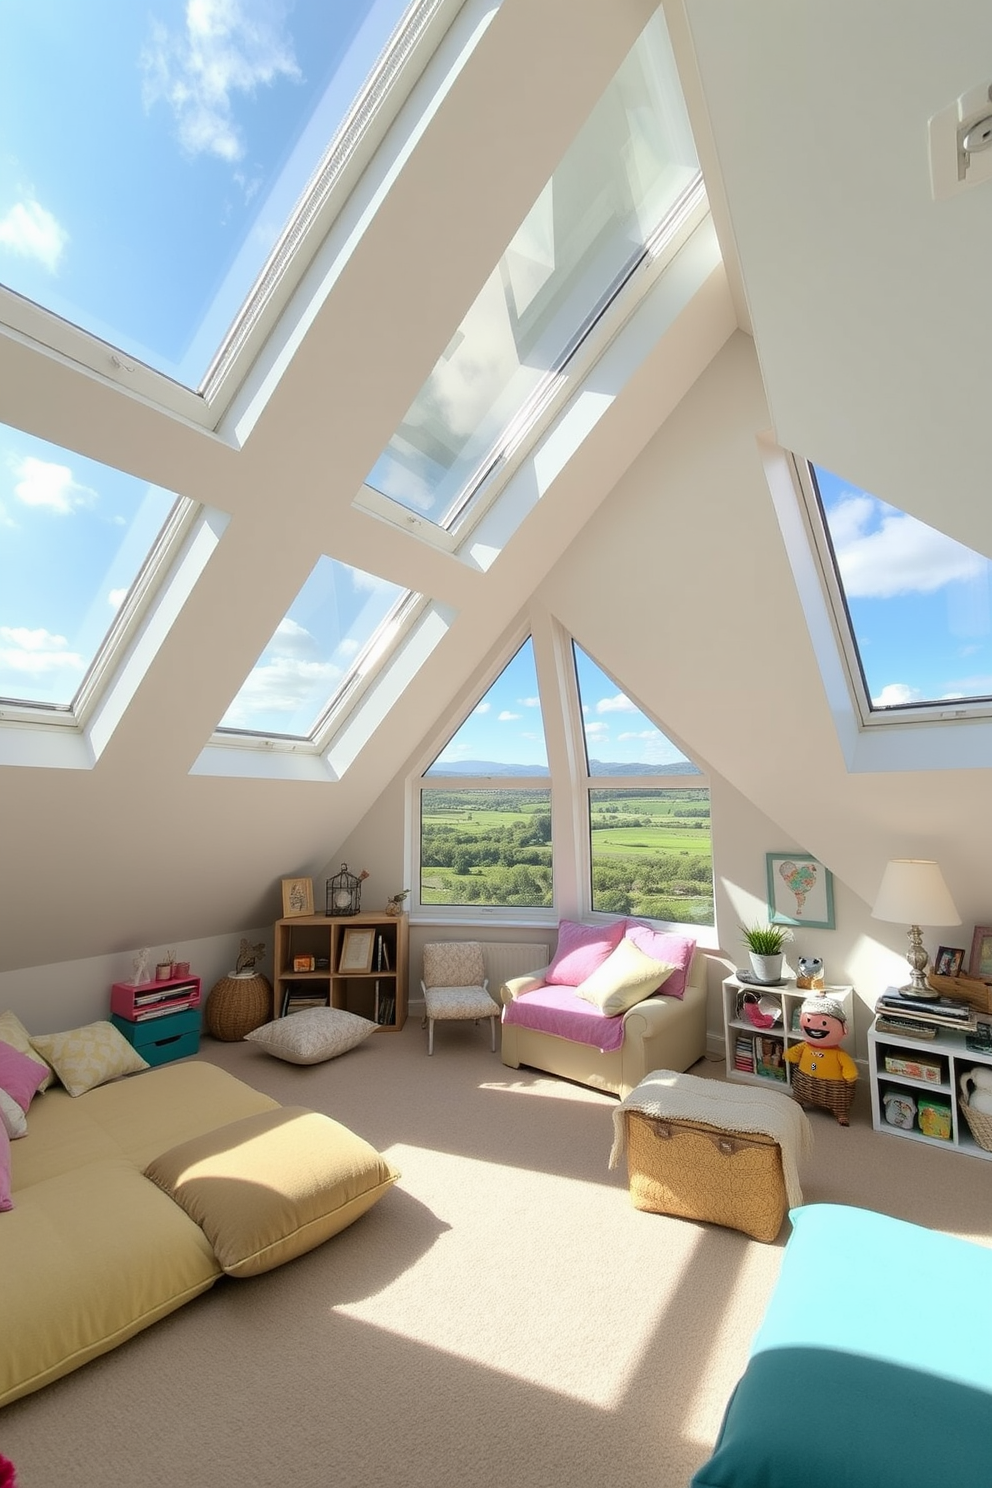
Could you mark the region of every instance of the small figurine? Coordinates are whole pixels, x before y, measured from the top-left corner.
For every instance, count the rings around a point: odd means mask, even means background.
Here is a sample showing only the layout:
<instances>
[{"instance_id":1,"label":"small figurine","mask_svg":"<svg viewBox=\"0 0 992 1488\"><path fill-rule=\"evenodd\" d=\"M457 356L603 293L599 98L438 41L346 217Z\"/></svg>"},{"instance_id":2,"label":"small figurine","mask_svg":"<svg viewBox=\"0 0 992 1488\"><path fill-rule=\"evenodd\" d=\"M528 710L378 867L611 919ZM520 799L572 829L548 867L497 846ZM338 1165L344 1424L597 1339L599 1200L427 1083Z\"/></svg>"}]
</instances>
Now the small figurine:
<instances>
[{"instance_id":1,"label":"small figurine","mask_svg":"<svg viewBox=\"0 0 992 1488\"><path fill-rule=\"evenodd\" d=\"M148 983L151 979L148 969L148 963L150 955L150 948L146 947L139 950L132 960L132 985L142 985Z\"/></svg>"},{"instance_id":2,"label":"small figurine","mask_svg":"<svg viewBox=\"0 0 992 1488\"><path fill-rule=\"evenodd\" d=\"M821 991L824 987L824 967L822 959L817 957L799 957L796 985L799 990L812 990Z\"/></svg>"},{"instance_id":3,"label":"small figurine","mask_svg":"<svg viewBox=\"0 0 992 1488\"><path fill-rule=\"evenodd\" d=\"M236 964L235 974L253 970L257 961L264 955L265 943L261 942L253 946L246 938L242 938Z\"/></svg>"},{"instance_id":4,"label":"small figurine","mask_svg":"<svg viewBox=\"0 0 992 1488\"><path fill-rule=\"evenodd\" d=\"M409 889L405 889L391 896L387 901L385 908L385 913L391 916L396 916L402 913L402 909L403 903L409 894Z\"/></svg>"},{"instance_id":5,"label":"small figurine","mask_svg":"<svg viewBox=\"0 0 992 1488\"><path fill-rule=\"evenodd\" d=\"M883 1098L884 1114L887 1123L900 1129L911 1130L915 1124L916 1110L916 1101L909 1095L890 1091Z\"/></svg>"},{"instance_id":6,"label":"small figurine","mask_svg":"<svg viewBox=\"0 0 992 1488\"><path fill-rule=\"evenodd\" d=\"M832 1111L841 1125L847 1126L858 1073L854 1060L839 1045L848 1032L843 1006L836 999L820 994L805 999L800 1008L800 1027L804 1041L791 1045L785 1052L786 1061L796 1066L792 1078L792 1093L800 1105L822 1107Z\"/></svg>"}]
</instances>

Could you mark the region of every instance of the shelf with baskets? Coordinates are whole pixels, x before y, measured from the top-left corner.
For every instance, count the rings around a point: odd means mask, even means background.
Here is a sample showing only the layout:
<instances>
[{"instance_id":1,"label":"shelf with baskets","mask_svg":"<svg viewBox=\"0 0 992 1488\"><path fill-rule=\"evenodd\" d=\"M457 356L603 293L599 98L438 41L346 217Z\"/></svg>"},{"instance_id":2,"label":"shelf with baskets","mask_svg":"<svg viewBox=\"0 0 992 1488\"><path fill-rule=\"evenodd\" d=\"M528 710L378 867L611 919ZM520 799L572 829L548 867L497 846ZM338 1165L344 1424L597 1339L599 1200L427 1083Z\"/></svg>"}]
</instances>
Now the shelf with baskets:
<instances>
[{"instance_id":1,"label":"shelf with baskets","mask_svg":"<svg viewBox=\"0 0 992 1488\"><path fill-rule=\"evenodd\" d=\"M347 916L308 915L282 918L275 924L274 943L273 1017L277 1018L310 1006L329 1006L347 1010L374 1021L385 1031L399 1031L407 1017L408 916L373 913Z\"/></svg>"},{"instance_id":2,"label":"shelf with baskets","mask_svg":"<svg viewBox=\"0 0 992 1488\"><path fill-rule=\"evenodd\" d=\"M729 1079L788 1088L791 1084L793 1066L785 1061L785 1049L804 1040L797 1020L802 1002L817 993L796 986L795 980L787 980L779 987L759 986L730 975L722 983L726 1072ZM853 1056L853 986L826 986L822 991L842 1005L849 1030L840 1046ZM776 1013L777 1020L763 1027L766 1017ZM756 1020L748 1012L754 1008Z\"/></svg>"},{"instance_id":3,"label":"shelf with baskets","mask_svg":"<svg viewBox=\"0 0 992 1488\"><path fill-rule=\"evenodd\" d=\"M974 1082L966 1078L973 1070L988 1071L989 1084L992 1089L992 1049L969 1048L966 1033L941 1028L934 1038L924 1040L878 1030L873 1024L868 1036L872 1118L874 1130L939 1147L951 1148L975 1157L992 1158L992 1117L969 1107Z\"/></svg>"}]
</instances>

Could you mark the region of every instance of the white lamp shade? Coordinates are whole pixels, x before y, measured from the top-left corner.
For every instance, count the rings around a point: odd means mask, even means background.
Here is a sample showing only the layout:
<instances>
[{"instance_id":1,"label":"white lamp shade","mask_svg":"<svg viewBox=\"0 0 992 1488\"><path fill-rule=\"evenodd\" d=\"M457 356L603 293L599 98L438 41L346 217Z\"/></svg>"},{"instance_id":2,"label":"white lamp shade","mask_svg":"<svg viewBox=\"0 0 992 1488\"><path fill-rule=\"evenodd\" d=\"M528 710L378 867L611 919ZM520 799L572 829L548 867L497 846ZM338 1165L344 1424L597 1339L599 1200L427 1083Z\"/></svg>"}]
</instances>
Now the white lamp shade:
<instances>
[{"instance_id":1,"label":"white lamp shade","mask_svg":"<svg viewBox=\"0 0 992 1488\"><path fill-rule=\"evenodd\" d=\"M899 859L887 863L871 914L876 919L908 925L933 926L947 926L960 924L961 920L936 862L927 860Z\"/></svg>"}]
</instances>

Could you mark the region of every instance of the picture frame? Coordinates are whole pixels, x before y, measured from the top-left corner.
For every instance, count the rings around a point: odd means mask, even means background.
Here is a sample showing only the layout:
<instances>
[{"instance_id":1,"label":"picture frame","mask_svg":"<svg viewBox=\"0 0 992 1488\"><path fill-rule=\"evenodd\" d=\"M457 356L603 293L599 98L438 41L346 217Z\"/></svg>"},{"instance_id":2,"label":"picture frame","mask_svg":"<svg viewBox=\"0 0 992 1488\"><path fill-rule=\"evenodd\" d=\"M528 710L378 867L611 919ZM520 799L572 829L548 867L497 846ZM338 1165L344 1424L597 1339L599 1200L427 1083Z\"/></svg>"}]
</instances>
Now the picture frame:
<instances>
[{"instance_id":1,"label":"picture frame","mask_svg":"<svg viewBox=\"0 0 992 1488\"><path fill-rule=\"evenodd\" d=\"M371 972L372 966L375 932L373 928L352 927L344 930L338 968L338 973L351 974L361 974Z\"/></svg>"},{"instance_id":2,"label":"picture frame","mask_svg":"<svg viewBox=\"0 0 992 1488\"><path fill-rule=\"evenodd\" d=\"M969 965L969 975L973 978L992 983L992 927L976 926L974 930Z\"/></svg>"},{"instance_id":3,"label":"picture frame","mask_svg":"<svg viewBox=\"0 0 992 1488\"><path fill-rule=\"evenodd\" d=\"M818 859L801 852L766 853L768 923L819 929L835 929L832 874Z\"/></svg>"},{"instance_id":4,"label":"picture frame","mask_svg":"<svg viewBox=\"0 0 992 1488\"><path fill-rule=\"evenodd\" d=\"M961 975L963 966L965 952L963 948L939 946L933 959L932 970L935 975L956 978Z\"/></svg>"},{"instance_id":5,"label":"picture frame","mask_svg":"<svg viewBox=\"0 0 992 1488\"><path fill-rule=\"evenodd\" d=\"M297 877L281 879L283 919L314 914L313 883L311 878Z\"/></svg>"}]
</instances>

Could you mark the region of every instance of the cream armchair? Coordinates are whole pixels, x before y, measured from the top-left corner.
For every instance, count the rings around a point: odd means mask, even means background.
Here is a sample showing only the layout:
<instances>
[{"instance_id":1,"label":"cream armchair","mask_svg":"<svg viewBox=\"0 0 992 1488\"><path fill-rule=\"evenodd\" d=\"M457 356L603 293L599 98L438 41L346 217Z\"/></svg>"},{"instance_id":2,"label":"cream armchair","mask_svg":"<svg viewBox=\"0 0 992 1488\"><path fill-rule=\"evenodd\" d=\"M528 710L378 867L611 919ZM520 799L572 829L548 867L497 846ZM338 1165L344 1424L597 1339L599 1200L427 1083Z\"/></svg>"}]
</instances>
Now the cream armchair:
<instances>
[{"instance_id":1,"label":"cream armchair","mask_svg":"<svg viewBox=\"0 0 992 1488\"><path fill-rule=\"evenodd\" d=\"M625 1098L655 1068L684 1072L706 1053L706 957L697 950L693 955L682 998L653 994L618 1016L623 1025L620 1047L603 1052L599 1047L539 1028L507 1021L506 1009L518 998L546 986L540 972L511 979L503 984L499 995L504 1006L501 1053L503 1063L512 1069L525 1065Z\"/></svg>"}]
</instances>

